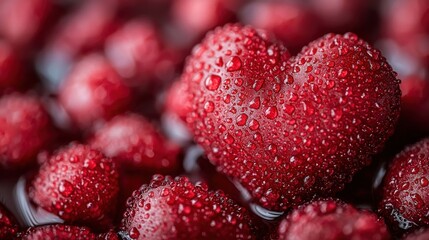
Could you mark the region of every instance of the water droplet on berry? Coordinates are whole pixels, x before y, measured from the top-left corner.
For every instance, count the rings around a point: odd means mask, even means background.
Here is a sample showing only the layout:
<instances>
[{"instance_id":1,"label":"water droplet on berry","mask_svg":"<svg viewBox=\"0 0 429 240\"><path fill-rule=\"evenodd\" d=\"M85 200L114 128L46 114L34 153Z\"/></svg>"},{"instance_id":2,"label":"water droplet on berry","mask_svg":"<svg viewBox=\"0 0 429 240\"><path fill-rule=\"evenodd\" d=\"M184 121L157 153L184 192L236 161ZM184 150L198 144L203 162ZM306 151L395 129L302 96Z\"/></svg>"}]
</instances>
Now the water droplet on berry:
<instances>
[{"instance_id":1,"label":"water droplet on berry","mask_svg":"<svg viewBox=\"0 0 429 240\"><path fill-rule=\"evenodd\" d=\"M73 185L68 181L66 180L62 180L59 185L58 189L60 193L61 194L66 197L70 196L74 189Z\"/></svg>"},{"instance_id":2,"label":"water droplet on berry","mask_svg":"<svg viewBox=\"0 0 429 240\"><path fill-rule=\"evenodd\" d=\"M269 107L268 107L265 112L265 116L269 119L273 119L277 117L278 113L277 108L273 106Z\"/></svg>"},{"instance_id":3,"label":"water droplet on berry","mask_svg":"<svg viewBox=\"0 0 429 240\"><path fill-rule=\"evenodd\" d=\"M209 75L205 80L205 85L208 90L213 91L218 89L220 85L221 81L221 77L217 75Z\"/></svg>"},{"instance_id":4,"label":"water droplet on berry","mask_svg":"<svg viewBox=\"0 0 429 240\"><path fill-rule=\"evenodd\" d=\"M233 57L232 57L230 61L228 61L227 65L226 63L227 71L229 71L230 72L240 70L242 65L242 62L240 58L236 56L235 56Z\"/></svg>"}]
</instances>

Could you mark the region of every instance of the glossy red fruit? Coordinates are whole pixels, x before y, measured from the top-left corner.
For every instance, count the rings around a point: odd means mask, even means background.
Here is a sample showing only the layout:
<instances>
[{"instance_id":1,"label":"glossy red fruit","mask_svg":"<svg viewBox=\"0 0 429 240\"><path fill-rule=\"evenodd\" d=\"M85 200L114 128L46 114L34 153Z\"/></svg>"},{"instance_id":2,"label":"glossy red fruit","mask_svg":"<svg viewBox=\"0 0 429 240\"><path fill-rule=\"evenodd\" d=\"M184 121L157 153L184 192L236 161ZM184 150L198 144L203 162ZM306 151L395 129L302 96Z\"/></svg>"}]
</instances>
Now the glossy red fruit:
<instances>
[{"instance_id":1,"label":"glossy red fruit","mask_svg":"<svg viewBox=\"0 0 429 240\"><path fill-rule=\"evenodd\" d=\"M167 79L171 78L174 72L175 62L173 52L168 50L164 43L158 30L155 25L148 20L140 19L138 20L132 20L126 23L117 31L107 39L105 46L105 52L108 58L119 74L131 85L137 87L147 86L149 83L151 87L160 84Z\"/></svg>"},{"instance_id":2,"label":"glossy red fruit","mask_svg":"<svg viewBox=\"0 0 429 240\"><path fill-rule=\"evenodd\" d=\"M13 239L15 238L17 233L18 233L19 227L15 219L11 214L4 206L0 204L0 239Z\"/></svg>"},{"instance_id":3,"label":"glossy red fruit","mask_svg":"<svg viewBox=\"0 0 429 240\"><path fill-rule=\"evenodd\" d=\"M28 167L35 163L36 155L43 149L48 146L53 136L53 128L51 120L42 103L36 96L16 94L3 96L0 101L0 169L15 169Z\"/></svg>"},{"instance_id":4,"label":"glossy red fruit","mask_svg":"<svg viewBox=\"0 0 429 240\"><path fill-rule=\"evenodd\" d=\"M90 229L86 227L79 226L63 225L59 224L57 225L50 225L31 227L25 231L19 234L19 239L26 240L51 240L64 239L85 240L96 240L96 234L92 233Z\"/></svg>"},{"instance_id":5,"label":"glossy red fruit","mask_svg":"<svg viewBox=\"0 0 429 240\"><path fill-rule=\"evenodd\" d=\"M72 144L59 150L55 153L43 164L31 183L29 190L29 197L36 205L58 216L68 223L74 223L87 224L92 226L109 227L101 224L109 223L115 212L115 205L119 189L118 178L118 173L114 164L110 158L106 158L102 153L87 146L78 144Z\"/></svg>"},{"instance_id":6,"label":"glossy red fruit","mask_svg":"<svg viewBox=\"0 0 429 240\"><path fill-rule=\"evenodd\" d=\"M172 115L185 122L186 120L186 116L192 109L190 98L191 96L188 95L186 89L186 85L184 84L180 81L175 81L172 85L168 91L167 94L165 102L165 112L168 114Z\"/></svg>"},{"instance_id":7,"label":"glossy red fruit","mask_svg":"<svg viewBox=\"0 0 429 240\"><path fill-rule=\"evenodd\" d=\"M408 124L419 131L429 132L429 127L427 123L429 122L429 83L428 79L420 77L421 76L412 75L402 79L401 83L402 101L401 100L402 113L401 118Z\"/></svg>"},{"instance_id":8,"label":"glossy red fruit","mask_svg":"<svg viewBox=\"0 0 429 240\"><path fill-rule=\"evenodd\" d=\"M52 8L52 1L48 0L2 0L0 3L0 35L12 43L20 46L30 44L40 32L43 28L50 13Z\"/></svg>"},{"instance_id":9,"label":"glossy red fruit","mask_svg":"<svg viewBox=\"0 0 429 240\"><path fill-rule=\"evenodd\" d=\"M253 229L250 217L246 210L235 203L221 191L208 191L207 186L201 183L193 184L185 177L178 177L174 179L170 177L164 177L160 175L155 175L149 185L144 185L138 190L134 192L132 197L128 201L128 208L124 215L121 226L121 235L127 236L132 239L207 239L253 239Z\"/></svg>"},{"instance_id":10,"label":"glossy red fruit","mask_svg":"<svg viewBox=\"0 0 429 240\"><path fill-rule=\"evenodd\" d=\"M429 139L426 139L407 147L395 157L392 163L389 167L383 181L382 192L382 197L379 206L379 210L386 220L386 221L392 229L398 232L412 231L421 227L429 227L429 221L427 214L429 207Z\"/></svg>"},{"instance_id":11,"label":"glossy red fruit","mask_svg":"<svg viewBox=\"0 0 429 240\"><path fill-rule=\"evenodd\" d=\"M131 100L131 91L104 57L96 54L91 54L78 61L66 79L61 87L59 95L59 100L62 105L73 121L78 125L83 128L93 125L96 121L108 119L126 110Z\"/></svg>"},{"instance_id":12,"label":"glossy red fruit","mask_svg":"<svg viewBox=\"0 0 429 240\"><path fill-rule=\"evenodd\" d=\"M299 239L302 240L319 240L342 239L369 240L389 240L390 236L386 226L383 220L379 219L377 215L368 211L361 211L348 204L335 200L329 199L314 201L300 206L291 212L280 224L278 230L279 240Z\"/></svg>"},{"instance_id":13,"label":"glossy red fruit","mask_svg":"<svg viewBox=\"0 0 429 240\"><path fill-rule=\"evenodd\" d=\"M188 32L199 36L203 35L207 31L215 27L229 22L235 20L235 13L240 4L241 0L207 0L203 1L195 0L176 0L172 2L172 16L175 22Z\"/></svg>"},{"instance_id":14,"label":"glossy red fruit","mask_svg":"<svg viewBox=\"0 0 429 240\"><path fill-rule=\"evenodd\" d=\"M399 114L400 96L399 83L394 72L379 52L353 34L337 35L329 34L309 44L296 57L290 58L286 49L280 44L272 41L266 35L251 28L238 25L227 25L208 34L201 44L196 46L186 65L182 78L192 99L192 110L186 117L195 139L205 150L209 158L220 171L238 180L261 206L273 210L285 210L317 195L330 195L342 189L345 183L350 181L354 173L370 162L370 157L381 150L384 143L392 133Z\"/></svg>"},{"instance_id":15,"label":"glossy red fruit","mask_svg":"<svg viewBox=\"0 0 429 240\"><path fill-rule=\"evenodd\" d=\"M0 93L6 90L11 89L15 89L19 87L23 84L23 78L22 73L23 69L23 65L17 53L10 44L5 41L0 40Z\"/></svg>"},{"instance_id":16,"label":"glossy red fruit","mask_svg":"<svg viewBox=\"0 0 429 240\"><path fill-rule=\"evenodd\" d=\"M106 156L111 157L115 160L118 165L129 171L133 171L164 172L171 172L177 170L179 165L178 156L180 149L177 145L169 141L147 120L142 116L135 114L124 114L116 117L97 130L89 141L89 145L103 152Z\"/></svg>"},{"instance_id":17,"label":"glossy red fruit","mask_svg":"<svg viewBox=\"0 0 429 240\"><path fill-rule=\"evenodd\" d=\"M316 17L305 4L301 4L297 2L287 1L255 1L245 6L242 10L241 14L241 19L245 24L249 24L257 28L260 28L274 33L276 37L284 42L288 49L294 52L298 52L309 42L322 34L320 23Z\"/></svg>"},{"instance_id":18,"label":"glossy red fruit","mask_svg":"<svg viewBox=\"0 0 429 240\"><path fill-rule=\"evenodd\" d=\"M422 229L408 235L403 239L405 240L425 240L429 239L429 229Z\"/></svg>"},{"instance_id":19,"label":"glossy red fruit","mask_svg":"<svg viewBox=\"0 0 429 240\"><path fill-rule=\"evenodd\" d=\"M89 0L91 1L85 1L74 11L69 15L63 18L62 22L58 26L47 45L49 51L58 52L71 58L78 56L80 54L88 52L102 47L105 40L116 28L115 19L115 9L113 4L109 1Z\"/></svg>"},{"instance_id":20,"label":"glossy red fruit","mask_svg":"<svg viewBox=\"0 0 429 240\"><path fill-rule=\"evenodd\" d=\"M385 36L395 41L402 50L422 62L427 68L429 65L429 46L428 42L429 36L429 19L428 15L429 11L429 2L425 0L398 0L396 1L384 1L383 10L383 19L381 29Z\"/></svg>"},{"instance_id":21,"label":"glossy red fruit","mask_svg":"<svg viewBox=\"0 0 429 240\"><path fill-rule=\"evenodd\" d=\"M103 233L98 235L96 239L99 240L121 240L117 234L115 230L111 229L106 233Z\"/></svg>"}]
</instances>

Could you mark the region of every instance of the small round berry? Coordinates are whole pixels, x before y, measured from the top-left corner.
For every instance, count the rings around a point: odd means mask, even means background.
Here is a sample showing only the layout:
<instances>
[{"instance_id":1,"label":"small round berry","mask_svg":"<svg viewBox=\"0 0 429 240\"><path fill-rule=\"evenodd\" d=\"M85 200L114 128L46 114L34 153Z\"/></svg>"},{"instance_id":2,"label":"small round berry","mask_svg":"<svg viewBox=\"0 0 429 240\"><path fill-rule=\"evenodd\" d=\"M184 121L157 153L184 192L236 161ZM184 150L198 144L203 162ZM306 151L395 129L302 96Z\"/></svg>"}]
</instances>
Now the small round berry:
<instances>
[{"instance_id":1,"label":"small round berry","mask_svg":"<svg viewBox=\"0 0 429 240\"><path fill-rule=\"evenodd\" d=\"M98 120L108 119L121 112L126 110L131 99L131 94L130 90L105 58L100 55L93 54L85 57L77 63L63 84L59 94L59 100L66 111L70 116L73 121L83 128L88 127Z\"/></svg>"},{"instance_id":2,"label":"small round berry","mask_svg":"<svg viewBox=\"0 0 429 240\"><path fill-rule=\"evenodd\" d=\"M58 216L68 223L79 223L88 224L92 226L98 226L105 223L109 223L115 212L115 205L119 189L118 177L118 173L114 164L110 158L106 158L102 153L87 146L74 143L55 152L47 161L45 161L31 183L29 190L29 197L36 205Z\"/></svg>"},{"instance_id":3,"label":"small round berry","mask_svg":"<svg viewBox=\"0 0 429 240\"><path fill-rule=\"evenodd\" d=\"M396 156L387 171L383 181L382 192L382 197L379 206L379 211L384 217L386 221L392 229L398 232L412 231L421 227L429 227L429 220L426 213L429 211L429 137L415 144L407 147L400 153Z\"/></svg>"},{"instance_id":4,"label":"small round berry","mask_svg":"<svg viewBox=\"0 0 429 240\"><path fill-rule=\"evenodd\" d=\"M239 206L221 191L212 192L208 190L205 184L198 183L194 185L185 177L178 177L174 179L170 177L164 177L160 175L155 175L149 185L144 185L138 190L134 192L132 197L128 201L127 208L122 221L120 234L125 235L132 239L200 239L204 238L209 239L254 239L252 223L249 213L243 208Z\"/></svg>"},{"instance_id":5,"label":"small round berry","mask_svg":"<svg viewBox=\"0 0 429 240\"><path fill-rule=\"evenodd\" d=\"M14 239L14 238L18 232L19 227L15 219L12 215L4 206L0 204L0 239Z\"/></svg>"},{"instance_id":6,"label":"small round berry","mask_svg":"<svg viewBox=\"0 0 429 240\"><path fill-rule=\"evenodd\" d=\"M386 240L390 239L387 227L384 222L377 217L377 215L368 211L362 211L358 210L351 205L336 200L328 199L315 201L300 206L293 210L280 224L278 229L279 239L282 240L296 239L305 240L319 240L342 239L369 240Z\"/></svg>"},{"instance_id":7,"label":"small round berry","mask_svg":"<svg viewBox=\"0 0 429 240\"><path fill-rule=\"evenodd\" d=\"M16 94L12 94L1 97L0 100L0 168L5 169L14 169L27 167L35 163L36 154L49 144L53 136L53 128L51 120L42 103L38 98L28 95Z\"/></svg>"}]
</instances>

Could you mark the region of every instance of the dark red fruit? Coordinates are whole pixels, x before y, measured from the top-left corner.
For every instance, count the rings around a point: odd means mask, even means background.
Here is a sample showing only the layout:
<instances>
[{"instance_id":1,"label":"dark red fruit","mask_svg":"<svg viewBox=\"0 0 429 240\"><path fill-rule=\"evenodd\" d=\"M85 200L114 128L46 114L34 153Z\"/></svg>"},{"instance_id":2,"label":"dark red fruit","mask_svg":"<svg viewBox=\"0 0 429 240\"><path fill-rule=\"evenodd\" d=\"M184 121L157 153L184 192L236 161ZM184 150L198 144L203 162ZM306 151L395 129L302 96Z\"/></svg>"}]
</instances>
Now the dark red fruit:
<instances>
[{"instance_id":1,"label":"dark red fruit","mask_svg":"<svg viewBox=\"0 0 429 240\"><path fill-rule=\"evenodd\" d=\"M379 210L386 220L386 221L392 229L398 232L410 231L416 229L429 226L429 220L427 216L429 209L429 139L425 139L417 143L406 148L395 157L386 174L383 181L382 198L379 206Z\"/></svg>"},{"instance_id":2,"label":"dark red fruit","mask_svg":"<svg viewBox=\"0 0 429 240\"><path fill-rule=\"evenodd\" d=\"M408 235L403 239L405 240L425 240L429 239L429 229L422 229Z\"/></svg>"},{"instance_id":3,"label":"dark red fruit","mask_svg":"<svg viewBox=\"0 0 429 240\"><path fill-rule=\"evenodd\" d=\"M26 231L19 234L19 239L26 240L59 240L63 239L84 240L96 240L96 234L92 233L90 229L86 227L77 226L63 225L57 224L59 225L49 225L33 227L28 228Z\"/></svg>"},{"instance_id":4,"label":"dark red fruit","mask_svg":"<svg viewBox=\"0 0 429 240\"><path fill-rule=\"evenodd\" d=\"M296 52L300 51L302 47L312 40L321 35L321 26L315 15L310 11L306 5L290 1L255 1L244 7L241 16L242 21L255 27L263 29L274 33L276 37L283 41L289 50Z\"/></svg>"},{"instance_id":5,"label":"dark red fruit","mask_svg":"<svg viewBox=\"0 0 429 240\"><path fill-rule=\"evenodd\" d=\"M235 239L253 239L253 229L250 217L246 210L235 203L221 191L208 191L207 186L201 183L193 184L185 177L172 178L155 175L149 185L144 185L138 190L134 192L132 197L128 201L128 208L124 215L121 226L122 231L120 234L128 236L132 239Z\"/></svg>"},{"instance_id":6,"label":"dark red fruit","mask_svg":"<svg viewBox=\"0 0 429 240\"><path fill-rule=\"evenodd\" d=\"M416 75L412 75L402 79L401 85L402 99L401 103L402 111L401 117L405 124L420 131L429 132L429 84L429 80Z\"/></svg>"},{"instance_id":7,"label":"dark red fruit","mask_svg":"<svg viewBox=\"0 0 429 240\"><path fill-rule=\"evenodd\" d=\"M0 169L14 169L27 167L35 163L36 155L49 144L53 136L53 128L51 120L42 103L38 98L28 95L12 94L0 97Z\"/></svg>"},{"instance_id":8,"label":"dark red fruit","mask_svg":"<svg viewBox=\"0 0 429 240\"><path fill-rule=\"evenodd\" d=\"M114 159L118 165L129 171L143 171L141 170L156 172L171 172L177 169L179 164L178 159L178 155L180 151L179 147L173 143L168 141L151 123L142 116L135 114L127 114L116 117L95 132L94 136L88 142L93 148L101 150L105 155Z\"/></svg>"},{"instance_id":9,"label":"dark red fruit","mask_svg":"<svg viewBox=\"0 0 429 240\"><path fill-rule=\"evenodd\" d=\"M116 230L110 229L107 233L103 233L98 235L96 239L99 240L121 240L115 231Z\"/></svg>"},{"instance_id":10,"label":"dark red fruit","mask_svg":"<svg viewBox=\"0 0 429 240\"><path fill-rule=\"evenodd\" d=\"M379 219L376 214L368 211L361 211L348 204L335 200L319 200L300 206L294 210L280 223L278 231L279 236L279 240L299 239L302 240L320 240L343 239L366 240L386 240L390 239L389 233L383 220Z\"/></svg>"},{"instance_id":11,"label":"dark red fruit","mask_svg":"<svg viewBox=\"0 0 429 240\"><path fill-rule=\"evenodd\" d=\"M85 57L78 62L76 64L61 87L58 99L73 121L83 128L89 127L97 121L111 118L117 114L126 110L131 99L131 91L125 84L105 58L100 55L94 54Z\"/></svg>"},{"instance_id":12,"label":"dark red fruit","mask_svg":"<svg viewBox=\"0 0 429 240\"><path fill-rule=\"evenodd\" d=\"M39 34L46 22L52 7L52 2L49 0L2 0L0 3L0 35L2 36L12 43L18 45L22 45L31 44L35 37Z\"/></svg>"},{"instance_id":13,"label":"dark red fruit","mask_svg":"<svg viewBox=\"0 0 429 240\"><path fill-rule=\"evenodd\" d=\"M286 49L280 44L269 39L267 35L252 28L238 25L227 25L208 34L204 41L194 48L192 56L188 60L181 81L185 84L192 100L192 109L186 118L196 140L205 150L210 160L217 166L218 170L238 180L263 207L273 210L284 210L310 199L315 195L328 196L340 191L356 171L370 163L370 157L381 150L385 142L392 133L399 114L400 104L399 81L381 53L353 34L337 35L329 34L309 44L295 57L290 58Z\"/></svg>"},{"instance_id":14,"label":"dark red fruit","mask_svg":"<svg viewBox=\"0 0 429 240\"><path fill-rule=\"evenodd\" d=\"M110 158L106 158L102 153L87 146L78 144L72 144L59 150L43 163L40 169L31 184L29 190L29 198L40 207L58 216L68 223L79 223L88 224L92 226L98 226L109 222L115 212L115 205L119 189L118 182L118 173L113 162Z\"/></svg>"},{"instance_id":15,"label":"dark red fruit","mask_svg":"<svg viewBox=\"0 0 429 240\"><path fill-rule=\"evenodd\" d=\"M105 51L108 58L117 71L129 84L137 87L150 84L150 88L160 84L163 80L171 78L174 72L174 65L175 61L173 53L167 49L161 38L160 34L155 25L148 20L132 20L123 25L120 29L107 39L106 44Z\"/></svg>"},{"instance_id":16,"label":"dark red fruit","mask_svg":"<svg viewBox=\"0 0 429 240\"><path fill-rule=\"evenodd\" d=\"M21 86L23 81L22 73L23 69L22 63L19 58L16 52L12 47L12 46L5 41L0 40L0 93L8 89L15 89Z\"/></svg>"},{"instance_id":17,"label":"dark red fruit","mask_svg":"<svg viewBox=\"0 0 429 240\"><path fill-rule=\"evenodd\" d=\"M11 214L4 206L0 204L0 239L14 239L17 233L18 233L19 227L14 218Z\"/></svg>"}]
</instances>

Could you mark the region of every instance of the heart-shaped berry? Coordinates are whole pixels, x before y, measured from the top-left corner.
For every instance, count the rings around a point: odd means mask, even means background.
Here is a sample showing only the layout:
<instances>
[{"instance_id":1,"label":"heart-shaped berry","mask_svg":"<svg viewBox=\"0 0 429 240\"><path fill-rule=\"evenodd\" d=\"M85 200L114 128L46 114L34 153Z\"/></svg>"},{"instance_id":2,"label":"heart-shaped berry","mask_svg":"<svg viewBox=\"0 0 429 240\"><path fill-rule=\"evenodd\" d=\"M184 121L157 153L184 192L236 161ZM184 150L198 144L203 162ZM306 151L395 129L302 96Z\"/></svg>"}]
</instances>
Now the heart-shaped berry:
<instances>
[{"instance_id":1,"label":"heart-shaped berry","mask_svg":"<svg viewBox=\"0 0 429 240\"><path fill-rule=\"evenodd\" d=\"M291 58L285 47L269 38L266 33L238 25L227 25L208 34L201 44L195 47L191 56L188 60L181 81L186 84L192 107L187 116L187 120L196 140L205 150L210 160L217 166L218 170L238 180L263 207L273 210L284 210L316 196L330 195L342 189L356 171L369 163L372 155L380 151L385 141L392 133L399 114L400 96L399 83L394 72L379 52L353 34L337 35L329 34L311 43L296 56Z\"/></svg>"}]
</instances>

